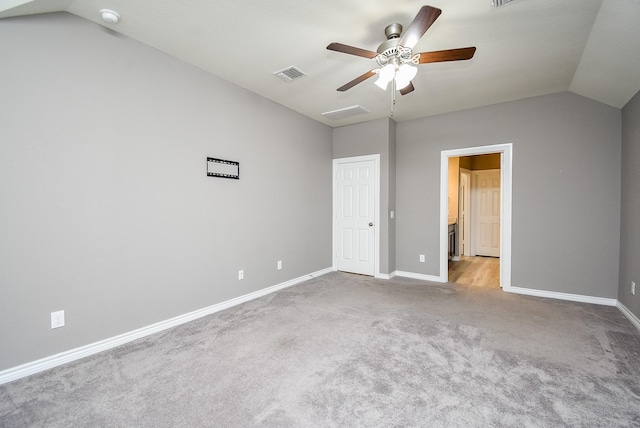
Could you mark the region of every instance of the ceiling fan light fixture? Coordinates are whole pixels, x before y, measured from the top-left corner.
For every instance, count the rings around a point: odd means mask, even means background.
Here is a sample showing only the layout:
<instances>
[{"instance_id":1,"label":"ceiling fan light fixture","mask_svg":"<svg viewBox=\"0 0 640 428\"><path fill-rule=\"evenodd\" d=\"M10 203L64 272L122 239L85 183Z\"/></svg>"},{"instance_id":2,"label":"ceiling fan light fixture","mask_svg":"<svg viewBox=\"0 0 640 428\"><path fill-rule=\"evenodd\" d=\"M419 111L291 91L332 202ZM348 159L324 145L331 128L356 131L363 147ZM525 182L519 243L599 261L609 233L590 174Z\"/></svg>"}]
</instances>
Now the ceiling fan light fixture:
<instances>
[{"instance_id":1,"label":"ceiling fan light fixture","mask_svg":"<svg viewBox=\"0 0 640 428\"><path fill-rule=\"evenodd\" d=\"M386 81L380 77L373 83L383 90L386 90L388 85L389 81Z\"/></svg>"},{"instance_id":2,"label":"ceiling fan light fixture","mask_svg":"<svg viewBox=\"0 0 640 428\"><path fill-rule=\"evenodd\" d=\"M385 91L388 85L394 78L396 73L395 68L393 64L387 64L379 70L378 75L379 76L375 83L379 87Z\"/></svg>"},{"instance_id":3,"label":"ceiling fan light fixture","mask_svg":"<svg viewBox=\"0 0 640 428\"><path fill-rule=\"evenodd\" d=\"M417 68L408 64L403 64L398 70L395 77L396 85L397 89L402 89L408 86L417 73Z\"/></svg>"},{"instance_id":4,"label":"ceiling fan light fixture","mask_svg":"<svg viewBox=\"0 0 640 428\"><path fill-rule=\"evenodd\" d=\"M379 77L378 76L378 80L375 81L376 86L384 91L386 91L389 84L390 80L384 80L383 78Z\"/></svg>"},{"instance_id":5,"label":"ceiling fan light fixture","mask_svg":"<svg viewBox=\"0 0 640 428\"><path fill-rule=\"evenodd\" d=\"M377 74L378 78L375 83L381 89L386 90L390 82L393 82L393 104L395 104L395 90L398 89L402 95L406 95L416 90L411 81L417 75L417 68L413 65L440 62L466 60L471 59L474 55L476 48L472 47L417 53L413 53L414 46L441 14L442 10L425 4L420 10L404 33L400 24L392 24L385 28L386 41L379 46L376 52L338 43L331 43L327 46L328 50L344 53L374 60L380 68L368 71L340 87L336 90L343 92ZM505 3L518 0L490 0L496 3Z\"/></svg>"},{"instance_id":6,"label":"ceiling fan light fixture","mask_svg":"<svg viewBox=\"0 0 640 428\"><path fill-rule=\"evenodd\" d=\"M401 79L400 77L396 78L396 89L399 90L403 89L408 86L411 82L410 80Z\"/></svg>"}]
</instances>

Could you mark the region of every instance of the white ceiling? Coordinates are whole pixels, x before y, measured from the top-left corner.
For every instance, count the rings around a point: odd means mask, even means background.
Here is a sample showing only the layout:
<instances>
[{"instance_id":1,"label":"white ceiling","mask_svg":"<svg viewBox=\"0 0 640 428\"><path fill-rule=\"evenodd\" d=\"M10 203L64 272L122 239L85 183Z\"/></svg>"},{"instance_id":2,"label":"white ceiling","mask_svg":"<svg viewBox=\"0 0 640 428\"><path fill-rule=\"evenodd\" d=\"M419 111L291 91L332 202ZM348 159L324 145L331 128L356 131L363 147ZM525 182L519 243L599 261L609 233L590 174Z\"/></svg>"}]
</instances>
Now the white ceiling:
<instances>
[{"instance_id":1,"label":"white ceiling","mask_svg":"<svg viewBox=\"0 0 640 428\"><path fill-rule=\"evenodd\" d=\"M376 66L373 60L325 50L328 43L337 42L374 51L385 38L384 27L397 21L406 28L423 4L442 8L442 14L414 48L414 53L470 46L477 46L475 57L468 61L420 65L418 74L413 81L416 90L405 96L398 95L393 118L399 121L563 91L570 91L621 109L640 87L640 0L516 0L498 9L492 8L490 0L325 0L319 1L273 0L0 0L0 17L64 11L98 23L147 44L316 120L335 127L389 116L391 111L391 92L379 89L371 78L343 93L335 89ZM369 113L337 121L324 118L320 113L361 104ZM292 82L284 82L272 74L293 64L308 75ZM103 23L98 12L102 7L118 11L122 19L116 26Z\"/></svg>"}]
</instances>

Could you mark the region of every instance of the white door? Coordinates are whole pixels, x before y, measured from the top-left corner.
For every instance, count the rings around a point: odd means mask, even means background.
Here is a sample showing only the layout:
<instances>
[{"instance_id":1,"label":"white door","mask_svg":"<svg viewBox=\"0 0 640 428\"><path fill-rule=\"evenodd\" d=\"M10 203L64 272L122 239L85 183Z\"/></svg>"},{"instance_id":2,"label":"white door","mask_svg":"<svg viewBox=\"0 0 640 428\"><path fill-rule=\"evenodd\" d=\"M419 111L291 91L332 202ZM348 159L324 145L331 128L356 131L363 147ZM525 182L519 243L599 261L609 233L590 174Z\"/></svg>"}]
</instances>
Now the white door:
<instances>
[{"instance_id":1,"label":"white door","mask_svg":"<svg viewBox=\"0 0 640 428\"><path fill-rule=\"evenodd\" d=\"M370 160L345 163L338 163L336 167L336 195L335 224L336 262L337 270L373 276L375 272L375 226L374 222L375 196L375 162Z\"/></svg>"},{"instance_id":2,"label":"white door","mask_svg":"<svg viewBox=\"0 0 640 428\"><path fill-rule=\"evenodd\" d=\"M475 202L474 206L475 216L475 226L474 230L475 242L475 255L499 257L500 253L500 170L486 170L484 171L473 171Z\"/></svg>"},{"instance_id":3,"label":"white door","mask_svg":"<svg viewBox=\"0 0 640 428\"><path fill-rule=\"evenodd\" d=\"M458 223L460 255L469 256L471 255L470 241L470 226L471 222L470 209L470 195L471 191L470 187L471 179L471 171L460 169L460 188L459 193L460 197L459 206L459 214Z\"/></svg>"}]
</instances>

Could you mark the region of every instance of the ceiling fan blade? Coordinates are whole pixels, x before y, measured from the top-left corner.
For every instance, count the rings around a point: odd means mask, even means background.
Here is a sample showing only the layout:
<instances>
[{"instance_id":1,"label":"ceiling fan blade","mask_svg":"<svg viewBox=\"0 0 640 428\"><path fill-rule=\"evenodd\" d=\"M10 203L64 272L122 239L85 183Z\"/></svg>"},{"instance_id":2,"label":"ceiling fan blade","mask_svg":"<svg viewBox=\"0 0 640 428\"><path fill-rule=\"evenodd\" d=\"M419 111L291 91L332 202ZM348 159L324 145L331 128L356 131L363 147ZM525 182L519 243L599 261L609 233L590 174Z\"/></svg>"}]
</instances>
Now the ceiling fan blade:
<instances>
[{"instance_id":1,"label":"ceiling fan blade","mask_svg":"<svg viewBox=\"0 0 640 428\"><path fill-rule=\"evenodd\" d=\"M337 89L337 91L339 91L343 92L360 83L376 74L376 70L372 70L367 72L346 84Z\"/></svg>"},{"instance_id":2,"label":"ceiling fan blade","mask_svg":"<svg viewBox=\"0 0 640 428\"><path fill-rule=\"evenodd\" d=\"M412 82L410 82L409 85L404 88L400 89L400 91L401 95L405 95L409 93L414 91L415 89Z\"/></svg>"},{"instance_id":3,"label":"ceiling fan blade","mask_svg":"<svg viewBox=\"0 0 640 428\"><path fill-rule=\"evenodd\" d=\"M476 48L474 47L468 47L464 48L452 49L447 50L428 52L420 53L418 63L421 64L430 63L451 61L466 60L471 59L474 55Z\"/></svg>"},{"instance_id":4,"label":"ceiling fan blade","mask_svg":"<svg viewBox=\"0 0 640 428\"><path fill-rule=\"evenodd\" d=\"M375 57L378 53L371 51L335 42L328 45L326 49L344 53L359 56L371 59Z\"/></svg>"},{"instance_id":5,"label":"ceiling fan blade","mask_svg":"<svg viewBox=\"0 0 640 428\"><path fill-rule=\"evenodd\" d=\"M429 6L423 6L418 13L407 29L402 35L398 45L405 47L413 48L420 39L440 15L442 11L440 9Z\"/></svg>"}]
</instances>

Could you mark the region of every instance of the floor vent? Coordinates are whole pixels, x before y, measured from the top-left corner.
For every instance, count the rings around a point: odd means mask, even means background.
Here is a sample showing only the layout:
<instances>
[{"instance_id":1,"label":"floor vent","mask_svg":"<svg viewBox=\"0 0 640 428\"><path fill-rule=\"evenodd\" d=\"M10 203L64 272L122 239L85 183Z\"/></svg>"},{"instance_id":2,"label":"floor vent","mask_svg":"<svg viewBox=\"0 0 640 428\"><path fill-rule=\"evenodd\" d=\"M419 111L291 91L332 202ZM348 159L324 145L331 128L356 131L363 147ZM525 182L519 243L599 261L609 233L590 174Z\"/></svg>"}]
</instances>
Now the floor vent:
<instances>
[{"instance_id":1,"label":"floor vent","mask_svg":"<svg viewBox=\"0 0 640 428\"><path fill-rule=\"evenodd\" d=\"M344 108L336 110L325 112L320 114L325 117L332 120L339 120L343 119L360 114L369 113L368 110L359 105L355 105L353 106Z\"/></svg>"},{"instance_id":2,"label":"floor vent","mask_svg":"<svg viewBox=\"0 0 640 428\"><path fill-rule=\"evenodd\" d=\"M288 82L307 76L304 72L294 66L291 66L279 71L272 74L285 81Z\"/></svg>"},{"instance_id":3,"label":"floor vent","mask_svg":"<svg viewBox=\"0 0 640 428\"><path fill-rule=\"evenodd\" d=\"M509 3L515 0L492 0L491 3L494 8L498 8L504 6Z\"/></svg>"}]
</instances>

